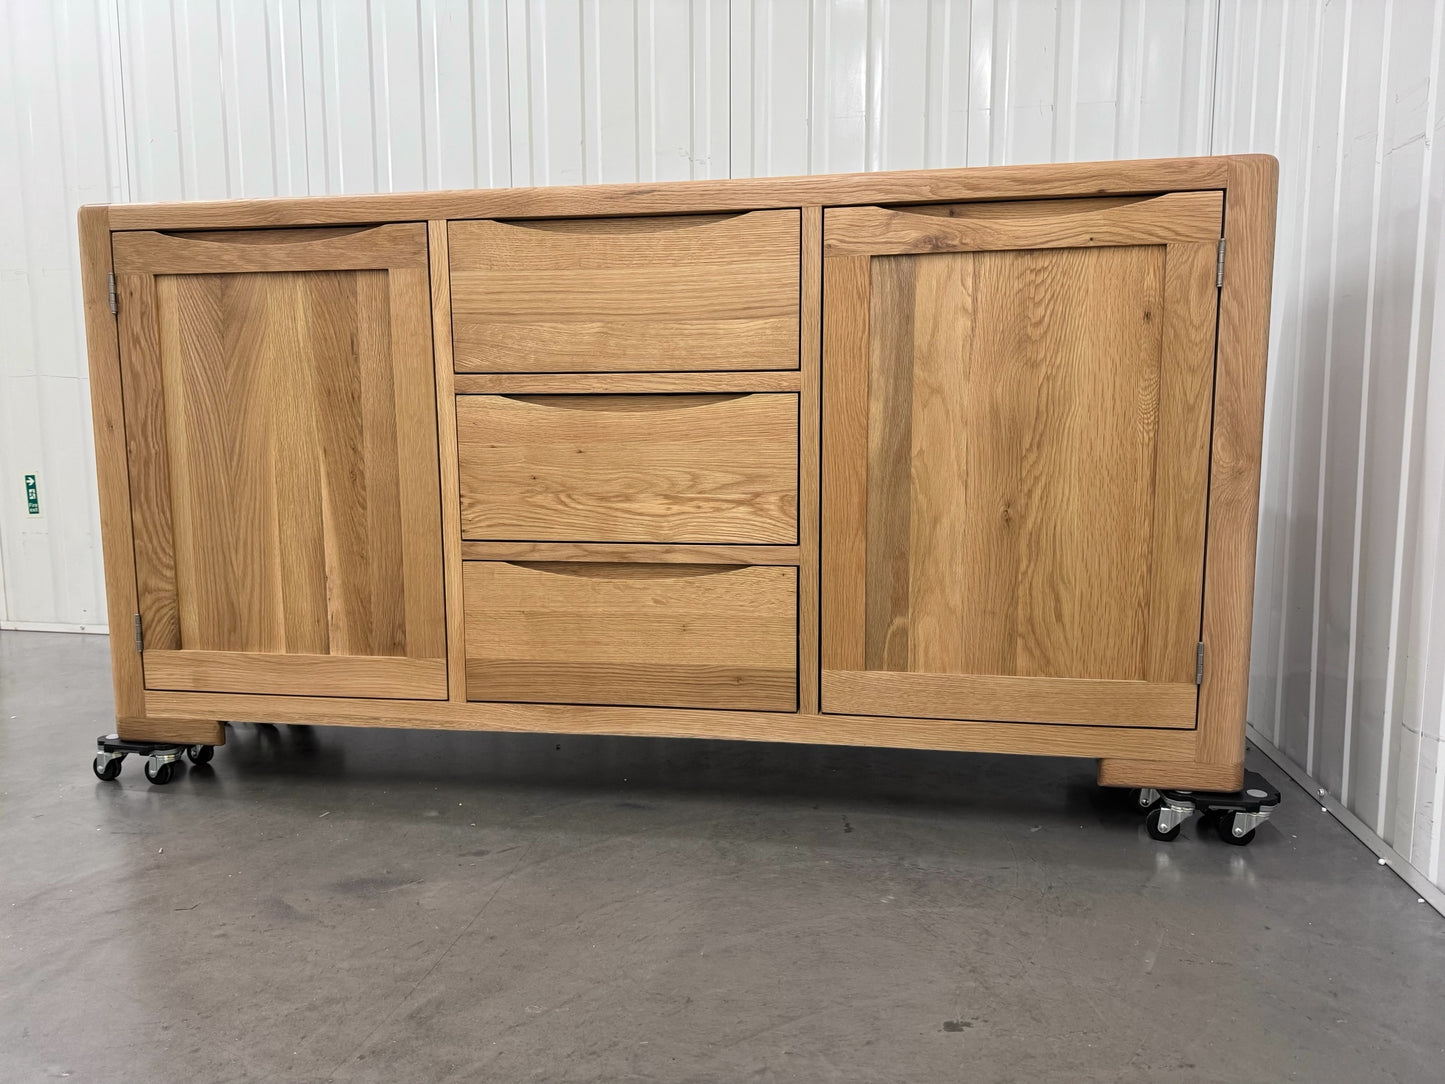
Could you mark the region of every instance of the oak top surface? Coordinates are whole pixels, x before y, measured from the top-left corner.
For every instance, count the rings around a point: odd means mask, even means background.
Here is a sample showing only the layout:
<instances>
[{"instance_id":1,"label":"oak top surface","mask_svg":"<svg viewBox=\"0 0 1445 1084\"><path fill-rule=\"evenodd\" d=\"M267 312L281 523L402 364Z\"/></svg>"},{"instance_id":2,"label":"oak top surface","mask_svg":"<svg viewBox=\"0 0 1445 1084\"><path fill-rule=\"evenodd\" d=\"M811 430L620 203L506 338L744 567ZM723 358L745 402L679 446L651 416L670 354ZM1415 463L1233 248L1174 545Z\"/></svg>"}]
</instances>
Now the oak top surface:
<instances>
[{"instance_id":1,"label":"oak top surface","mask_svg":"<svg viewBox=\"0 0 1445 1084\"><path fill-rule=\"evenodd\" d=\"M720 212L771 207L897 203L1142 193L1228 187L1231 167L1253 160L1276 161L1266 155L1227 156L1014 165L764 178L749 178L396 193L286 197L219 201L108 205L109 223L112 230L365 223L411 219L489 217L541 217L692 212Z\"/></svg>"}]
</instances>

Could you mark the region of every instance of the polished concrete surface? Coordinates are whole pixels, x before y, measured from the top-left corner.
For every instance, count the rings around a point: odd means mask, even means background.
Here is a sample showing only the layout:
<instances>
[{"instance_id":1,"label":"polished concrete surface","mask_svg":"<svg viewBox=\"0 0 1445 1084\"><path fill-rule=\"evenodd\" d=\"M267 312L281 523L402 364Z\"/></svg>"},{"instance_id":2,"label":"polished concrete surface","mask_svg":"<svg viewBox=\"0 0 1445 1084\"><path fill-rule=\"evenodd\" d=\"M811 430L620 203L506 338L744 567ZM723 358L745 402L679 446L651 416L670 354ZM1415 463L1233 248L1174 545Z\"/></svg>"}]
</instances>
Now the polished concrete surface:
<instances>
[{"instance_id":1,"label":"polished concrete surface","mask_svg":"<svg viewBox=\"0 0 1445 1084\"><path fill-rule=\"evenodd\" d=\"M237 726L213 764L152 788L133 757L115 784L91 776L93 738L111 726L107 647L103 637L0 633L0 1081L204 1081L911 1081L1439 1081L1445 1078L1445 921L1272 767L1286 802L1250 848L1231 848L1189 826L1173 845L1151 842L1119 793L1094 788L1089 762L708 742Z\"/></svg>"}]
</instances>

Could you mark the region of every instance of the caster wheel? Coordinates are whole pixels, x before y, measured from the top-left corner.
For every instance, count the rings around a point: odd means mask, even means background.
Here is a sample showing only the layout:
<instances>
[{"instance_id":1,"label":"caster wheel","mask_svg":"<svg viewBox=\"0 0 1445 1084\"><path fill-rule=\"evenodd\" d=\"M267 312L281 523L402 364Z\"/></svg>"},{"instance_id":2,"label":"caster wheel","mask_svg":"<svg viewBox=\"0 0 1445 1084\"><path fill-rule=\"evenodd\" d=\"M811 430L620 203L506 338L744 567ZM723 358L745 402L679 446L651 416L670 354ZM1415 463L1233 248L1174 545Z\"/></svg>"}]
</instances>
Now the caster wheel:
<instances>
[{"instance_id":1,"label":"caster wheel","mask_svg":"<svg viewBox=\"0 0 1445 1084\"><path fill-rule=\"evenodd\" d=\"M1231 814L1219 817L1216 827L1219 837L1223 842L1236 846L1246 846L1252 841L1256 834L1256 829L1251 829L1241 835L1235 835L1234 830L1235 817Z\"/></svg>"},{"instance_id":2,"label":"caster wheel","mask_svg":"<svg viewBox=\"0 0 1445 1084\"><path fill-rule=\"evenodd\" d=\"M93 761L93 771L96 777L103 781L112 781L118 778L122 768L123 758L110 758L98 754Z\"/></svg>"},{"instance_id":3,"label":"caster wheel","mask_svg":"<svg viewBox=\"0 0 1445 1084\"><path fill-rule=\"evenodd\" d=\"M166 762L157 764L152 761L148 761L144 769L146 777L152 784L159 786L168 784L172 780L174 773L174 762Z\"/></svg>"},{"instance_id":4,"label":"caster wheel","mask_svg":"<svg viewBox=\"0 0 1445 1084\"><path fill-rule=\"evenodd\" d=\"M1169 842L1175 840L1180 834L1182 824L1176 825L1166 831L1160 828L1162 808L1156 807L1149 810L1145 823L1149 836L1156 841Z\"/></svg>"},{"instance_id":5,"label":"caster wheel","mask_svg":"<svg viewBox=\"0 0 1445 1084\"><path fill-rule=\"evenodd\" d=\"M1150 810L1158 807L1163 800L1156 789L1145 788L1133 790L1134 805L1140 815L1145 814Z\"/></svg>"},{"instance_id":6,"label":"caster wheel","mask_svg":"<svg viewBox=\"0 0 1445 1084\"><path fill-rule=\"evenodd\" d=\"M214 754L214 746L208 745L194 745L187 748L187 755L192 764L203 765L212 761Z\"/></svg>"}]
</instances>

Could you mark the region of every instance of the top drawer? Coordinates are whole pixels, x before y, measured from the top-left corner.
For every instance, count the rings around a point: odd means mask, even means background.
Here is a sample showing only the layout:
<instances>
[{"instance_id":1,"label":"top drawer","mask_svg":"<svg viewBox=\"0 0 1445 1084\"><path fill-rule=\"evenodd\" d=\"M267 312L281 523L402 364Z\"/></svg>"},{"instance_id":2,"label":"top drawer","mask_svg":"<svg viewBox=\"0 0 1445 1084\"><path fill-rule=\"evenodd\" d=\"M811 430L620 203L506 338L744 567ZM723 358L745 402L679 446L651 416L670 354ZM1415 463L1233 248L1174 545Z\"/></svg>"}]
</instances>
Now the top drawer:
<instances>
[{"instance_id":1,"label":"top drawer","mask_svg":"<svg viewBox=\"0 0 1445 1084\"><path fill-rule=\"evenodd\" d=\"M749 370L796 369L799 359L800 215L797 210L769 210L741 214L525 221L457 221L449 224L449 244L455 369L464 372L587 372Z\"/></svg>"}]
</instances>

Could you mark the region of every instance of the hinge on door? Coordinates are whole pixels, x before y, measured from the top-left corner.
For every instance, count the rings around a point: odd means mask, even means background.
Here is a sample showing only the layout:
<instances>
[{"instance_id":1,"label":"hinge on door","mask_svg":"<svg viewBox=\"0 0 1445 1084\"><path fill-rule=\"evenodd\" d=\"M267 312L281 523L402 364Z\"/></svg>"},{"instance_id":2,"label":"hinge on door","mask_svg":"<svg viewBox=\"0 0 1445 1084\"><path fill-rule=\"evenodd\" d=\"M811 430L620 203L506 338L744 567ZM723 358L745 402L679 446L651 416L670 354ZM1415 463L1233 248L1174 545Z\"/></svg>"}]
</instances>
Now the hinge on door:
<instances>
[{"instance_id":1,"label":"hinge on door","mask_svg":"<svg viewBox=\"0 0 1445 1084\"><path fill-rule=\"evenodd\" d=\"M1222 287L1224 280L1224 270L1225 262L1226 242L1224 238L1220 238L1217 246L1216 287Z\"/></svg>"},{"instance_id":2,"label":"hinge on door","mask_svg":"<svg viewBox=\"0 0 1445 1084\"><path fill-rule=\"evenodd\" d=\"M1196 665L1195 682L1197 686L1202 684L1204 672L1205 646L1202 641L1197 643L1196 652Z\"/></svg>"},{"instance_id":3,"label":"hinge on door","mask_svg":"<svg viewBox=\"0 0 1445 1084\"><path fill-rule=\"evenodd\" d=\"M141 615L137 613L133 619L135 648L138 654L143 653L143 641L142 620Z\"/></svg>"},{"instance_id":4,"label":"hinge on door","mask_svg":"<svg viewBox=\"0 0 1445 1084\"><path fill-rule=\"evenodd\" d=\"M108 296L109 308L113 316L119 312L118 311L116 280L114 273L110 272L108 275Z\"/></svg>"}]
</instances>

